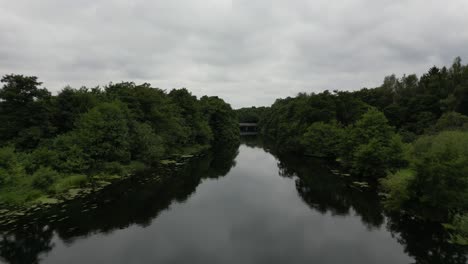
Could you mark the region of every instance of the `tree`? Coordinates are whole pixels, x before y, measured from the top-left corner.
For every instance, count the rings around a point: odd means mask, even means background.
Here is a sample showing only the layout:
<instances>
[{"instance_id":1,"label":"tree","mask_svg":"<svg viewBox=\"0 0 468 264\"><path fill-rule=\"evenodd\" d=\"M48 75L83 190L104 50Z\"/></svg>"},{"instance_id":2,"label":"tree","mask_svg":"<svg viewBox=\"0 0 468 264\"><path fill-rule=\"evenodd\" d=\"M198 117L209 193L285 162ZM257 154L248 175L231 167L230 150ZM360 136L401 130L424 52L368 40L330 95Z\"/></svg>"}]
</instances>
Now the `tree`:
<instances>
[{"instance_id":1,"label":"tree","mask_svg":"<svg viewBox=\"0 0 468 264\"><path fill-rule=\"evenodd\" d=\"M413 164L415 176L409 187L414 190L414 194L413 199L416 199L420 205L433 212L441 211L446 215L451 215L457 212L464 212L468 211L468 133L457 131L446 131L434 136L426 136L419 139L414 143Z\"/></svg>"},{"instance_id":2,"label":"tree","mask_svg":"<svg viewBox=\"0 0 468 264\"><path fill-rule=\"evenodd\" d=\"M308 127L306 132L302 138L302 143L305 147L306 154L319 157L339 157L340 149L344 135L344 130L335 122L327 123L321 122L317 122L312 124Z\"/></svg>"},{"instance_id":3,"label":"tree","mask_svg":"<svg viewBox=\"0 0 468 264\"><path fill-rule=\"evenodd\" d=\"M161 158L165 152L163 140L160 136L156 135L154 131L150 125L142 123L134 123L131 130L131 145L132 159L142 161L147 164L153 164Z\"/></svg>"},{"instance_id":4,"label":"tree","mask_svg":"<svg viewBox=\"0 0 468 264\"><path fill-rule=\"evenodd\" d=\"M0 89L0 122L3 124L0 127L0 142L4 143L14 139L16 145L21 148L30 149L35 147L43 137L48 137L55 131L51 123L51 110L49 100L51 96L49 92L44 88L38 88L42 84L37 81L37 77L29 77L21 75L16 75L12 74L4 76L0 81L4 84L2 89Z\"/></svg>"},{"instance_id":5,"label":"tree","mask_svg":"<svg viewBox=\"0 0 468 264\"><path fill-rule=\"evenodd\" d=\"M189 144L209 144L213 137L212 132L206 119L203 118L203 114L201 111L201 106L199 102L196 97L191 94L187 89L183 88L184 89L173 89L168 95L175 104L181 109L180 113L183 117L185 127L189 134L190 134L188 138Z\"/></svg>"},{"instance_id":6,"label":"tree","mask_svg":"<svg viewBox=\"0 0 468 264\"><path fill-rule=\"evenodd\" d=\"M104 161L111 162L115 161L124 163L130 161L129 138L129 131L127 118L127 114L125 110L125 106L118 102L102 103L92 109L81 117L77 124L77 135L80 141L79 145L90 158L94 168Z\"/></svg>"},{"instance_id":7,"label":"tree","mask_svg":"<svg viewBox=\"0 0 468 264\"><path fill-rule=\"evenodd\" d=\"M213 134L213 139L212 143L217 145L222 144L227 144L238 143L240 139L240 134L238 122L235 113L232 109L230 105L226 103L221 99L217 97L212 97L204 96L200 99L202 106L202 110L206 119L207 119Z\"/></svg>"},{"instance_id":8,"label":"tree","mask_svg":"<svg viewBox=\"0 0 468 264\"><path fill-rule=\"evenodd\" d=\"M447 112L439 118L437 122L432 129L435 132L440 132L446 130L468 130L468 116L463 115L456 112Z\"/></svg>"},{"instance_id":9,"label":"tree","mask_svg":"<svg viewBox=\"0 0 468 264\"><path fill-rule=\"evenodd\" d=\"M88 89L84 87L78 89L74 89L70 87L65 87L56 97L55 102L56 111L55 118L56 126L58 129L58 133L64 133L69 131L73 129L75 124L81 115L87 112L98 104L100 99L101 93L100 89Z\"/></svg>"},{"instance_id":10,"label":"tree","mask_svg":"<svg viewBox=\"0 0 468 264\"><path fill-rule=\"evenodd\" d=\"M366 177L375 178L379 178L385 176L388 170L392 171L404 164L403 151L401 139L395 134L394 130L389 124L383 113L375 109L371 109L366 113L357 121L355 125L348 128L348 134L344 141L342 152L343 159L346 165L349 166L354 174Z\"/></svg>"}]
</instances>

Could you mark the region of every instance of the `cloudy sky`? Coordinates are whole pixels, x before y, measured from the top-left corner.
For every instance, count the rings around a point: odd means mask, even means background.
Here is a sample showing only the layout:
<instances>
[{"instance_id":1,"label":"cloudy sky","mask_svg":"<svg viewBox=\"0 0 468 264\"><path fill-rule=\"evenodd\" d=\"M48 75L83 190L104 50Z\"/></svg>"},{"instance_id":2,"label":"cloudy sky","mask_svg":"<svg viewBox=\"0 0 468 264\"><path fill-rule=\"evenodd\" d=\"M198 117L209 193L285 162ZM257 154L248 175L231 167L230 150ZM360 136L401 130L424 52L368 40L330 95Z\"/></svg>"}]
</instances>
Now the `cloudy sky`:
<instances>
[{"instance_id":1,"label":"cloudy sky","mask_svg":"<svg viewBox=\"0 0 468 264\"><path fill-rule=\"evenodd\" d=\"M427 0L292 0L288 1L264 0L111 0L78 0L74 1L52 0L0 0L0 74L17 73L38 76L48 90L57 91L68 85L75 87L103 85L109 82L127 81L146 82L163 89L186 87L196 95L218 95L236 107L255 105L270 105L276 98L295 95L299 92L318 92L327 89L349 90L380 85L385 75L409 73L421 74L433 65L449 65L455 56L460 56L464 62L468 62L468 0L437 1Z\"/></svg>"}]
</instances>

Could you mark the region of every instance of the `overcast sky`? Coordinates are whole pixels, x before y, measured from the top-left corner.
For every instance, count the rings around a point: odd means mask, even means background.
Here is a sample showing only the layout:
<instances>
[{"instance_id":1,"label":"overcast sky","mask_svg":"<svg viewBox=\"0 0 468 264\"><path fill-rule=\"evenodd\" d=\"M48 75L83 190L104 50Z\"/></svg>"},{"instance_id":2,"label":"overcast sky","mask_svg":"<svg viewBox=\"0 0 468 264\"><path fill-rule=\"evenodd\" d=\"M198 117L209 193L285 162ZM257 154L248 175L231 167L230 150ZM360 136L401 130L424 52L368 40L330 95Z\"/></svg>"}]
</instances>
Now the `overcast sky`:
<instances>
[{"instance_id":1,"label":"overcast sky","mask_svg":"<svg viewBox=\"0 0 468 264\"><path fill-rule=\"evenodd\" d=\"M149 82L155 87L166 89L186 87L196 95L218 95L236 107L255 105L269 105L277 98L295 95L299 92L317 92L329 89L349 90L380 85L385 75L409 73L421 74L433 65L450 65L455 56L460 56L466 64L468 57L468 0L433 1L429 0L288 0L164 0L143 1L139 0L77 0L73 1L55 0L0 0L0 74L16 73L37 76L50 91L58 91L68 84L74 87L104 85L111 81L116 82L122 81Z\"/></svg>"}]
</instances>

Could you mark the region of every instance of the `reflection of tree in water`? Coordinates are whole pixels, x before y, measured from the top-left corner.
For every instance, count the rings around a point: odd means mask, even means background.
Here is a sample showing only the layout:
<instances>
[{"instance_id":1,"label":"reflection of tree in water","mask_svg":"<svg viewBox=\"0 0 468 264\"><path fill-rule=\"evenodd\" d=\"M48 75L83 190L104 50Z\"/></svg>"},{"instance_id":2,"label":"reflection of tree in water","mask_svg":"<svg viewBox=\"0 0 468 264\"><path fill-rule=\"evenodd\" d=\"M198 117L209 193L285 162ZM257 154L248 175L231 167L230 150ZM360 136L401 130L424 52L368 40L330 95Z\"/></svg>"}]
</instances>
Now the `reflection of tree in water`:
<instances>
[{"instance_id":1,"label":"reflection of tree in water","mask_svg":"<svg viewBox=\"0 0 468 264\"><path fill-rule=\"evenodd\" d=\"M413 257L418 264L438 263L443 264L465 264L468 260L467 256L468 252L468 248L453 244L447 242L448 237L447 233L440 224L426 222L403 215L389 215L387 222L387 228L397 240L401 244L403 245L407 254Z\"/></svg>"},{"instance_id":2,"label":"reflection of tree in water","mask_svg":"<svg viewBox=\"0 0 468 264\"><path fill-rule=\"evenodd\" d=\"M370 227L380 227L384 221L383 211L376 193L372 191L362 190L356 188L352 188L347 180L337 175L332 174L326 163L323 160L293 156L288 156L279 156L278 166L280 175L284 177L292 177L296 176L296 188L302 199L312 208L322 213L330 212L336 215L349 215L352 209L360 216L363 222Z\"/></svg>"},{"instance_id":3,"label":"reflection of tree in water","mask_svg":"<svg viewBox=\"0 0 468 264\"><path fill-rule=\"evenodd\" d=\"M404 247L407 254L415 259L418 264L440 263L447 264L462 264L467 263L467 247L459 246L448 243L448 234L440 224L424 222L404 215L391 215L384 218L384 213L375 190L362 191L349 186L349 179L332 174L324 161L310 158L299 157L292 155L275 155L279 158L278 165L280 175L284 177L296 177L296 187L303 200L312 208L322 213L330 212L339 215L348 215L352 209L361 217L362 221L370 227L379 227L387 218L387 228L397 240Z\"/></svg>"},{"instance_id":4,"label":"reflection of tree in water","mask_svg":"<svg viewBox=\"0 0 468 264\"><path fill-rule=\"evenodd\" d=\"M238 153L238 146L228 147L217 149L189 163L175 172L170 173L171 178L160 183L154 180L154 175L144 175L132 178L122 182L114 184L88 199L78 200L70 203L66 206L49 211L40 216L34 216L38 219L23 219L19 226L26 225L27 229L15 230L6 235L9 230L4 230L5 234L0 238L0 259L8 263L39 263L39 254L49 252L54 247L51 243L52 235L54 230L65 243L70 244L76 239L94 233L109 233L117 229L122 229L134 224L146 226L163 211L167 209L173 201L184 202L194 193L202 178L216 178L226 175L234 164L234 160ZM34 222L34 226L29 225Z\"/></svg>"},{"instance_id":5,"label":"reflection of tree in water","mask_svg":"<svg viewBox=\"0 0 468 264\"><path fill-rule=\"evenodd\" d=\"M235 166L235 159L239 153L238 150L239 145L227 145L223 146L215 147L212 152L209 153L210 157L208 160L210 161L209 166L210 169L203 172L202 177L205 178L218 178L224 176L229 172L231 168Z\"/></svg>"},{"instance_id":6,"label":"reflection of tree in water","mask_svg":"<svg viewBox=\"0 0 468 264\"><path fill-rule=\"evenodd\" d=\"M53 247L51 241L53 233L51 228L35 225L11 234L3 234L0 239L0 260L10 263L32 263L30 264L39 263L39 254L50 251Z\"/></svg>"},{"instance_id":7,"label":"reflection of tree in water","mask_svg":"<svg viewBox=\"0 0 468 264\"><path fill-rule=\"evenodd\" d=\"M263 140L261 137L254 135L247 135L241 137L241 143L246 145L252 148L264 148L265 144L263 144Z\"/></svg>"}]
</instances>

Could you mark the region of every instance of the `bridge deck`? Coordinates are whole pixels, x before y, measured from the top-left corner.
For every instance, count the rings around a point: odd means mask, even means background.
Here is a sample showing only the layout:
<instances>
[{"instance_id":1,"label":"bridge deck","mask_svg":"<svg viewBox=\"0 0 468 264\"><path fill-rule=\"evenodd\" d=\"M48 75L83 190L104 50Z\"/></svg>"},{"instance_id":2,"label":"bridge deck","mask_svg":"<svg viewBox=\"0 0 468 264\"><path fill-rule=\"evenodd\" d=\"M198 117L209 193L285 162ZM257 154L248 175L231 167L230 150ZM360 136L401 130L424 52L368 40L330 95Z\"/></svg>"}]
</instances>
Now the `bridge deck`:
<instances>
[{"instance_id":1,"label":"bridge deck","mask_svg":"<svg viewBox=\"0 0 468 264\"><path fill-rule=\"evenodd\" d=\"M258 127L257 123L239 123L240 133L242 135L254 135L258 134Z\"/></svg>"}]
</instances>

